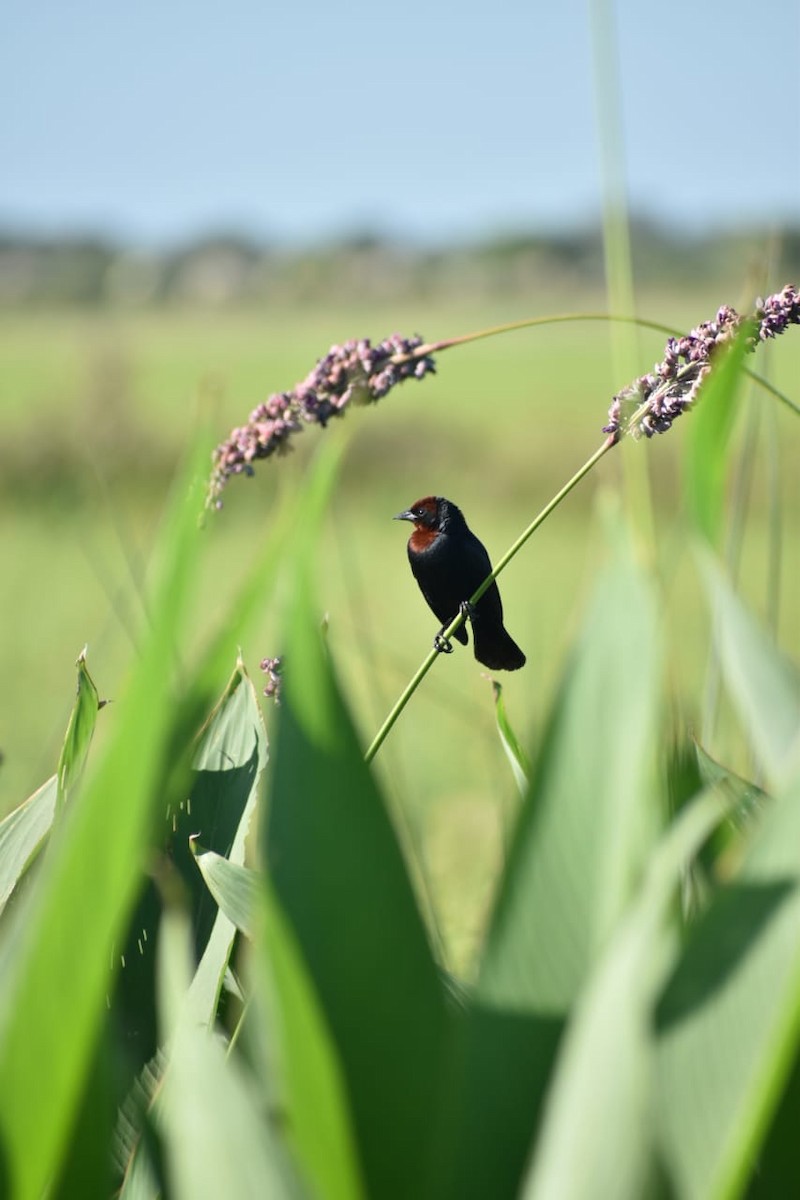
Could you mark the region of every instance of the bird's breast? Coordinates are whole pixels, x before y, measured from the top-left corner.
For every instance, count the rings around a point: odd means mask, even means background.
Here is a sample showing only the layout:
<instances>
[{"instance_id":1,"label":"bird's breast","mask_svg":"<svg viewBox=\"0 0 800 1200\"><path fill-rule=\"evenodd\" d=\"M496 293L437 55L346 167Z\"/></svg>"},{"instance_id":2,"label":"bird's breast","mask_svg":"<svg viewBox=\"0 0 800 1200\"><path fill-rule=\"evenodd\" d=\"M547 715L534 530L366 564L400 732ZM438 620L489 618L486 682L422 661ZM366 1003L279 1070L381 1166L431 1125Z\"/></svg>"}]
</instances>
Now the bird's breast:
<instances>
[{"instance_id":1,"label":"bird's breast","mask_svg":"<svg viewBox=\"0 0 800 1200\"><path fill-rule=\"evenodd\" d=\"M436 531L423 527L416 528L410 537L408 545L409 551L416 553L420 553L428 549L437 539L439 535Z\"/></svg>"}]
</instances>

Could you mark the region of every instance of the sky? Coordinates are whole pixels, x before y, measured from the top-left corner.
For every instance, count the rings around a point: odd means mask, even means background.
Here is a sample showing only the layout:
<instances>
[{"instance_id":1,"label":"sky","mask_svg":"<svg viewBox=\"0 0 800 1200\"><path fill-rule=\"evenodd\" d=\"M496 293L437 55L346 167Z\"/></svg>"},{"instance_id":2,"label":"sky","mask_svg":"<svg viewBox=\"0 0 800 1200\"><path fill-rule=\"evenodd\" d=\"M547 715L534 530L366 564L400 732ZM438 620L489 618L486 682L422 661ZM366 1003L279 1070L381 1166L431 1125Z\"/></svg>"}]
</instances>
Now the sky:
<instances>
[{"instance_id":1,"label":"sky","mask_svg":"<svg viewBox=\"0 0 800 1200\"><path fill-rule=\"evenodd\" d=\"M624 182L632 211L697 233L753 221L762 226L800 218L800 3L755 6L747 0L513 0L407 3L400 7L350 0L345 9L321 2L139 0L123 7L96 0L9 0L0 42L0 226L36 232L97 232L144 244L163 244L213 231L236 230L277 242L302 244L366 231L428 242L450 242L504 231L570 228L596 219L603 198L596 75L604 77L607 97L619 94ZM593 54L591 2L611 13L616 53Z\"/></svg>"}]
</instances>

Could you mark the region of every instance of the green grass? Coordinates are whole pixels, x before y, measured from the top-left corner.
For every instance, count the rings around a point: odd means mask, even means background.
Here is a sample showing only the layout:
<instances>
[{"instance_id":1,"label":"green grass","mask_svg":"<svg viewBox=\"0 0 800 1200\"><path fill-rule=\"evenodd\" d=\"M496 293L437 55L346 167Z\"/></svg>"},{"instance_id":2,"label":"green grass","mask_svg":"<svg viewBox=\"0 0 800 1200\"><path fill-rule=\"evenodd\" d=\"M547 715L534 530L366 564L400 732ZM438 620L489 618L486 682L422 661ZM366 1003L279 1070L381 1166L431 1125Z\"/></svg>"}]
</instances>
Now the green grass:
<instances>
[{"instance_id":1,"label":"green grass","mask_svg":"<svg viewBox=\"0 0 800 1200\"><path fill-rule=\"evenodd\" d=\"M203 413L221 439L267 393L292 386L334 340L365 334L377 339L395 329L435 339L531 314L576 309L575 297L539 297L524 311L501 306L294 312L3 315L0 321L0 403L6 428L0 513L1 694L0 699L0 812L16 804L54 769L74 689L74 659L88 641L90 668L104 699L119 694L146 617L143 600L148 551L171 472ZM443 353L432 380L409 382L373 409L352 411L344 423L303 434L297 454L261 465L254 480L232 480L222 513L211 521L200 587L209 629L263 537L281 485L301 470L320 437L350 437L342 479L328 518L318 593L328 615L330 640L347 684L365 745L426 652L436 628L407 568L404 531L390 517L419 496L435 491L457 500L495 559L599 442L610 395L627 381L612 379L608 327L597 322L518 332ZM707 662L708 620L687 550L680 500L681 449L691 415L664 438L626 448L609 457L538 533L501 579L509 628L528 654L528 668L506 681L505 700L514 725L532 741L581 613L589 581L607 546L597 500L621 478L621 452L646 455L654 486L658 560L665 588L671 686L687 717L699 720L700 686ZM482 918L515 788L496 734L490 686L470 654L460 651L435 668L377 758L378 768L424 846L454 955L463 961ZM758 464L744 547L743 590L759 611L765 611L767 520L765 471ZM736 296L651 295L639 301L642 315L687 329ZM791 333L770 351L772 379L790 392L800 364L800 337ZM800 479L787 470L782 481L784 546L796 545L800 512ZM257 640L242 650L255 675L260 656L280 651L275 614L265 609ZM781 639L791 653L799 650L788 578L784 578ZM641 371L661 356L662 335L643 331L639 337ZM777 413L785 464L800 432L790 414ZM100 714L98 737L114 720L113 706ZM581 296L580 308L602 309L599 296ZM492 782L498 773L508 781L504 796ZM619 612L619 637L626 637L625 612ZM736 745L717 750L735 762Z\"/></svg>"}]
</instances>

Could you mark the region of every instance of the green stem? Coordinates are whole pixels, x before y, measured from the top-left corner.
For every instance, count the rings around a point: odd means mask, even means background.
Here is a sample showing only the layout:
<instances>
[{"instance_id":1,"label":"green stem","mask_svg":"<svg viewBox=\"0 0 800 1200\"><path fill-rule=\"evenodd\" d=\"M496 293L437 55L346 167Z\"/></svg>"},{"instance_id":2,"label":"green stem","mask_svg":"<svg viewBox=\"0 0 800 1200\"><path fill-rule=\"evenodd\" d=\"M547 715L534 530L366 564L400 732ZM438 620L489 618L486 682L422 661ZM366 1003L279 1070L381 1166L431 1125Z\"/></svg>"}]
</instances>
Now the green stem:
<instances>
[{"instance_id":1,"label":"green stem","mask_svg":"<svg viewBox=\"0 0 800 1200\"><path fill-rule=\"evenodd\" d=\"M476 604L535 531L562 501L607 452L615 445L617 440L614 435L610 435L603 443L538 514L499 560L493 569L468 601L471 606ZM405 688L380 728L365 754L365 762L371 762L408 702L432 666L440 652L434 647L429 653ZM448 641L465 620L464 612L459 613L441 635Z\"/></svg>"},{"instance_id":2,"label":"green stem","mask_svg":"<svg viewBox=\"0 0 800 1200\"><path fill-rule=\"evenodd\" d=\"M577 322L615 322L631 324L670 336L681 336L681 331L663 323L631 315L586 312L578 313L557 314L543 317L527 318L472 332L454 337L424 344L407 354L394 355L392 361L399 363L415 360L461 345L472 343L486 338L525 329L562 323ZM771 395L793 411L796 415L800 415L800 406L755 371L745 368L745 373Z\"/></svg>"},{"instance_id":3,"label":"green stem","mask_svg":"<svg viewBox=\"0 0 800 1200\"><path fill-rule=\"evenodd\" d=\"M621 76L614 0L589 0L593 76L602 201L603 248L607 299L611 310L634 313L635 295L629 216L625 177L625 162L621 91ZM639 547L649 562L655 560L656 536L648 457L641 454L624 454L622 464L623 492L626 510ZM640 359L636 324L618 322L609 327L614 380L633 379L641 372L636 367Z\"/></svg>"},{"instance_id":4,"label":"green stem","mask_svg":"<svg viewBox=\"0 0 800 1200\"><path fill-rule=\"evenodd\" d=\"M659 323L632 316L588 312L559 314L518 320L419 346L411 354L397 356L396 361L402 361L441 352L454 346L470 343L489 337L509 332L540 326L578 321L614 321L634 324L670 335L677 335L678 331Z\"/></svg>"}]
</instances>

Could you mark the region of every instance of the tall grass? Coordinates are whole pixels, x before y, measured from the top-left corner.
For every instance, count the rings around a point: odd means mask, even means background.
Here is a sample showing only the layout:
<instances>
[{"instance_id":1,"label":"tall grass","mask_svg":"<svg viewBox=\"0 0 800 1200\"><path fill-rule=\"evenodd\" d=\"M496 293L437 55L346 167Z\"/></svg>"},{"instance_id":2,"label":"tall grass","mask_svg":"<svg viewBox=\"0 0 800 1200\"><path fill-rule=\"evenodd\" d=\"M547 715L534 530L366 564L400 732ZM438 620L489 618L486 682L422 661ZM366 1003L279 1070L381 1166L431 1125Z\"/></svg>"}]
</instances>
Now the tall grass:
<instances>
[{"instance_id":1,"label":"tall grass","mask_svg":"<svg viewBox=\"0 0 800 1200\"><path fill-rule=\"evenodd\" d=\"M605 506L603 552L555 691L534 737L520 698L535 712L536 672L528 672L512 712L496 689L499 751L486 778L498 805L515 781L522 795L471 970L458 972L438 931L435 889L420 906L421 843L397 835L396 805L366 753L323 615L318 571L344 446L333 430L273 511L229 598L212 603L199 585L216 515L200 526L207 448L199 447L177 481L159 537L133 673L119 702L102 709L86 657L78 662L78 694L55 777L0 824L0 1177L3 1193L16 1197L107 1195L120 1186L124 1196L502 1196L729 1197L762 1191L777 1177L791 1192L800 1004L800 757L800 680L794 666L733 587L721 562L742 365L741 344L716 362L692 416L684 469L685 522L694 544L696 601L709 609L723 687L754 768L751 781L719 764L719 747L698 745L673 695L674 638L662 565L642 557L618 504ZM250 643L259 610L275 611L285 677L269 749L256 695L236 648ZM88 746L101 723L108 728L97 753ZM373 749L377 767L391 740ZM440 754L460 753L444 739Z\"/></svg>"}]
</instances>

